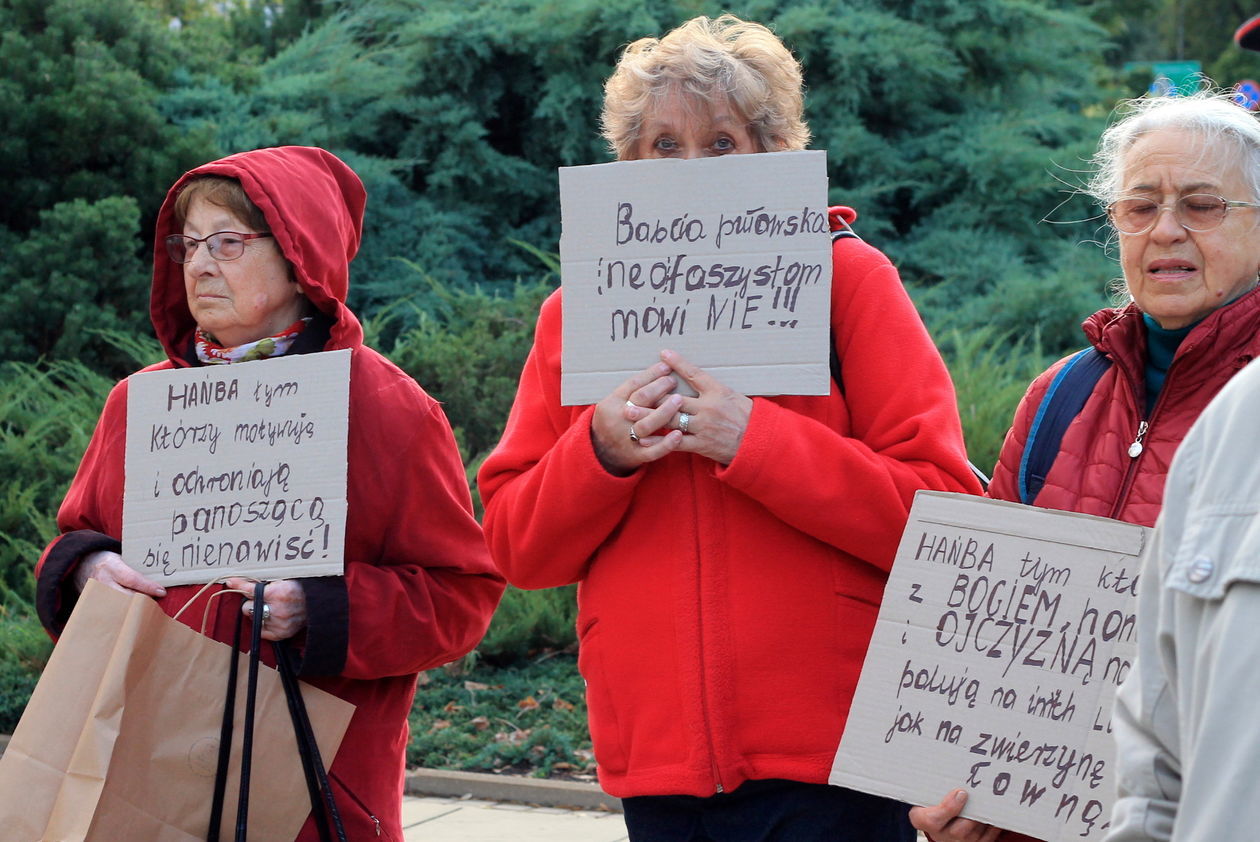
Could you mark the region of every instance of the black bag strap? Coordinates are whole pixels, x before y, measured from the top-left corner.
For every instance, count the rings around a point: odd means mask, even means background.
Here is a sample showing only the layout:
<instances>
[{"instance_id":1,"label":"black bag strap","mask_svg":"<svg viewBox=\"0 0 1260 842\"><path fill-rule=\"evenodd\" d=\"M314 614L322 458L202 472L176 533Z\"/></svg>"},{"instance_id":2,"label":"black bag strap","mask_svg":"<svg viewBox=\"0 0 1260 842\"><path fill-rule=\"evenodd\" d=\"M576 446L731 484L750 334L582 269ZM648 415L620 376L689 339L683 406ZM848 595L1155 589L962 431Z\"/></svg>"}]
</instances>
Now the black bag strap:
<instances>
[{"instance_id":1,"label":"black bag strap","mask_svg":"<svg viewBox=\"0 0 1260 842\"><path fill-rule=\"evenodd\" d=\"M248 808L253 737L261 643L261 632L265 619L263 610L265 582L255 582L251 632L251 647L249 655L246 708L242 736L242 751L235 842L247 842Z\"/></svg>"},{"instance_id":2,"label":"black bag strap","mask_svg":"<svg viewBox=\"0 0 1260 842\"><path fill-rule=\"evenodd\" d=\"M230 759L234 725L240 643L241 639L241 625L238 621L234 629L234 636L229 666L228 678L220 736L220 740L211 810L210 822L206 838L207 842L219 842L222 813L224 805L228 766Z\"/></svg>"},{"instance_id":3,"label":"black bag strap","mask_svg":"<svg viewBox=\"0 0 1260 842\"><path fill-rule=\"evenodd\" d=\"M338 842L347 842L347 836L331 788L307 712L293 664L287 640L273 643L278 668L283 685L298 744L313 814L322 842L333 842L327 820L330 816Z\"/></svg>"},{"instance_id":4,"label":"black bag strap","mask_svg":"<svg viewBox=\"0 0 1260 842\"><path fill-rule=\"evenodd\" d=\"M1074 355L1056 374L1046 392L1031 423L1021 459L1018 477L1018 485L1021 503L1032 504L1043 487L1045 479L1059 452L1063 436L1071 422L1080 412L1102 375L1111 366L1111 361L1095 347L1091 346Z\"/></svg>"},{"instance_id":5,"label":"black bag strap","mask_svg":"<svg viewBox=\"0 0 1260 842\"><path fill-rule=\"evenodd\" d=\"M321 842L332 842L333 838L329 825L329 816L338 842L347 842L347 836L326 773L301 692L287 641L275 641L272 646L294 729L313 814ZM246 709L242 737L242 753L235 842L246 842L251 759L262 629L264 619L262 610L265 582L255 583L248 674ZM220 745L207 842L218 842L233 734L238 677L241 624L238 620L235 628L220 737Z\"/></svg>"}]
</instances>

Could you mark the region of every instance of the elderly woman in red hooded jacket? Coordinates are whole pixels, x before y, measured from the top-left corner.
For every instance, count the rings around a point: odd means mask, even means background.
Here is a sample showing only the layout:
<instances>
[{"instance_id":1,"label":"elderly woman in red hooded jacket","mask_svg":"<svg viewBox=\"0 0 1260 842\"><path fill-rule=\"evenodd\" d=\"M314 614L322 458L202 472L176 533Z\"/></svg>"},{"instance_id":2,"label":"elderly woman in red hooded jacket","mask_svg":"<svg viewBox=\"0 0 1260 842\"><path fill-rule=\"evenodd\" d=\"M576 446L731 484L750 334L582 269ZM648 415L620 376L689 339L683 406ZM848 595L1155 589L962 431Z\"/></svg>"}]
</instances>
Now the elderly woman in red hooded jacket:
<instances>
[{"instance_id":1,"label":"elderly woman in red hooded jacket","mask_svg":"<svg viewBox=\"0 0 1260 842\"><path fill-rule=\"evenodd\" d=\"M418 672L458 658L479 642L503 589L472 513L465 475L444 411L411 378L363 343L362 327L346 304L350 262L358 248L367 193L349 166L321 148L281 147L237 154L190 170L171 188L158 216L150 316L168 358L147 370L221 364L338 349L352 350L349 402L348 493L344 576L273 581L264 590L264 639L292 641L300 655L299 674L306 680L358 706L328 775L350 839L401 839L401 801L407 722ZM114 387L57 519L61 535L47 547L37 567L37 605L42 622L54 636L63 628L87 579L152 597L171 615L197 596L196 586L163 587L122 563L121 544L127 393L126 379ZM219 599L203 631L226 642L253 604ZM201 605L181 616L186 623L201 625ZM298 839L315 839L315 825L309 818ZM245 588L245 579L228 579L227 587Z\"/></svg>"}]
</instances>

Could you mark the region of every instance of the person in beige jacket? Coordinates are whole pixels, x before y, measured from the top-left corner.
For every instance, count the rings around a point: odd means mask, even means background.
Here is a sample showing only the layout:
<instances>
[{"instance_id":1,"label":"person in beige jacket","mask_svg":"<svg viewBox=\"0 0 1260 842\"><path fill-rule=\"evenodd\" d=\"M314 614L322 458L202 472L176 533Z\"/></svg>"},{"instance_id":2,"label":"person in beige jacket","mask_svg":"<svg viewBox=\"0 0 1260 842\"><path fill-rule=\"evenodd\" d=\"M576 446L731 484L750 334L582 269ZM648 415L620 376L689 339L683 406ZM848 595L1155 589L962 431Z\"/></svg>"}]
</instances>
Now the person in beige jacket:
<instances>
[{"instance_id":1,"label":"person in beige jacket","mask_svg":"<svg viewBox=\"0 0 1260 842\"><path fill-rule=\"evenodd\" d=\"M1201 415L1176 454L1169 476L1162 514L1144 556L1139 589L1138 658L1120 689L1114 714L1119 792L1106 842L1239 840L1260 838L1260 798L1256 797L1255 782L1260 769L1260 731L1255 722L1255 700L1260 697L1260 477L1254 458L1260 409L1260 367L1252 363L1233 379Z\"/></svg>"}]
</instances>

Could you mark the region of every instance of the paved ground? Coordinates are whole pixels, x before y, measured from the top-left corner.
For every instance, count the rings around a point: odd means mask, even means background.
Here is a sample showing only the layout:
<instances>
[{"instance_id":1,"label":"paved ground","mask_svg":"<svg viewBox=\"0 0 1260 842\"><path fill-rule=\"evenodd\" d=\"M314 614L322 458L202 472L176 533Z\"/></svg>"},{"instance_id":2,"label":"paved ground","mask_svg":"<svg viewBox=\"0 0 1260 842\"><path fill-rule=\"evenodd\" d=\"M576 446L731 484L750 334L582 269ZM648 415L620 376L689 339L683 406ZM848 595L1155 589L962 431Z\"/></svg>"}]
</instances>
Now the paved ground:
<instances>
[{"instance_id":1,"label":"paved ground","mask_svg":"<svg viewBox=\"0 0 1260 842\"><path fill-rule=\"evenodd\" d=\"M624 842L628 838L621 812L576 810L548 807L535 807L471 799L407 796L404 800L402 813L405 842Z\"/></svg>"}]
</instances>

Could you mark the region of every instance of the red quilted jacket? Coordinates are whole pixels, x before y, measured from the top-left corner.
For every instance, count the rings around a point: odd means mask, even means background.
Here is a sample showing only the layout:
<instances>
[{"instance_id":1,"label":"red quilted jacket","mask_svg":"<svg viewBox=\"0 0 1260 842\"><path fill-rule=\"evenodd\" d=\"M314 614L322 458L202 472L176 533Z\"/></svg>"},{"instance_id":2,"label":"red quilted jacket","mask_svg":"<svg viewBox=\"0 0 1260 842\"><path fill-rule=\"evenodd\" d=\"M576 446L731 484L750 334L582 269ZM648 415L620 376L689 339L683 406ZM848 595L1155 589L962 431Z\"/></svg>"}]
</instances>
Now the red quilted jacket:
<instances>
[{"instance_id":1,"label":"red quilted jacket","mask_svg":"<svg viewBox=\"0 0 1260 842\"><path fill-rule=\"evenodd\" d=\"M1103 516L1152 527L1160 510L1166 476L1175 451L1195 419L1226 382L1260 352L1260 290L1254 290L1211 314L1191 331L1177 351L1156 404L1147 416L1143 372L1146 356L1146 332L1140 312L1133 303L1121 309L1103 309L1082 323L1087 338L1114 363L1103 375L1083 409L1064 434L1059 453L1035 502L1037 506ZM1018 500L1018 471L1030 423L1053 377L1066 362L1065 357L1035 379L1022 400L1003 445L989 491L991 498ZM1136 457L1129 456L1130 445L1141 437L1142 450Z\"/></svg>"},{"instance_id":2,"label":"red quilted jacket","mask_svg":"<svg viewBox=\"0 0 1260 842\"><path fill-rule=\"evenodd\" d=\"M1194 328L1177 351L1156 404L1147 415L1143 374L1146 357L1146 332L1141 313L1133 303L1122 309L1104 308L1086 319L1082 326L1090 342L1114 362L1103 375L1082 410L1065 432L1058 455L1035 502L1036 506L1109 517L1146 526L1153 526L1160 510L1167 473L1175 451L1198 415L1230 378L1260 353L1260 290L1253 290L1226 307L1219 309ZM1006 436L988 493L991 498L1019 501L1018 473L1031 422L1051 381L1071 356L1061 359L1033 381L1017 409L1013 424ZM1037 842L1034 838L1007 831L999 837L1000 842ZM1131 458L1128 449L1141 436L1142 452Z\"/></svg>"}]
</instances>

